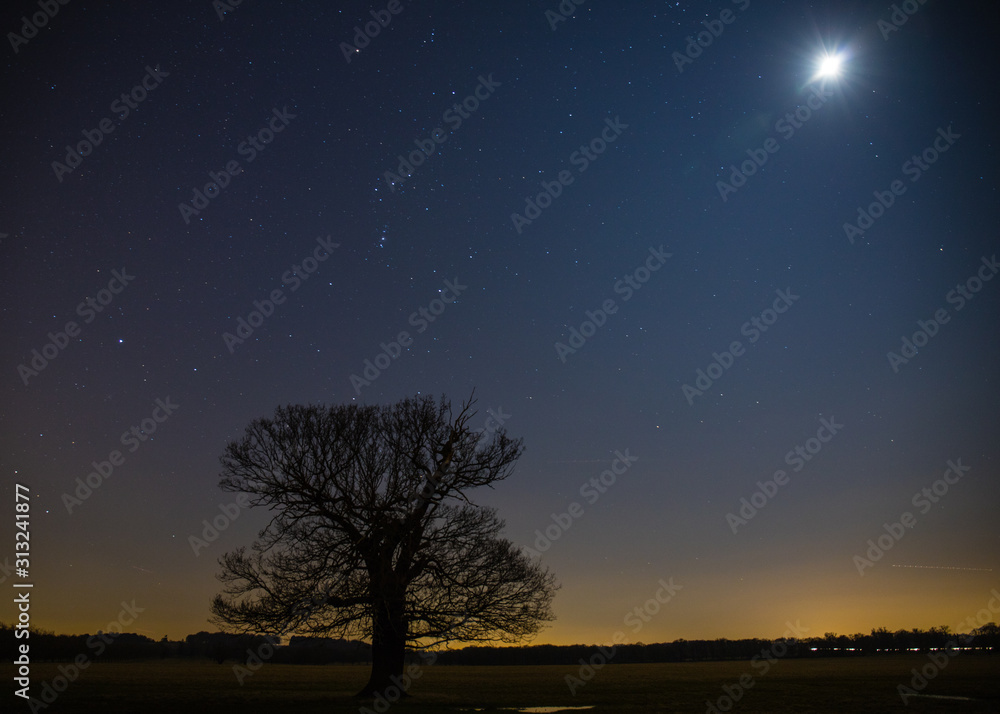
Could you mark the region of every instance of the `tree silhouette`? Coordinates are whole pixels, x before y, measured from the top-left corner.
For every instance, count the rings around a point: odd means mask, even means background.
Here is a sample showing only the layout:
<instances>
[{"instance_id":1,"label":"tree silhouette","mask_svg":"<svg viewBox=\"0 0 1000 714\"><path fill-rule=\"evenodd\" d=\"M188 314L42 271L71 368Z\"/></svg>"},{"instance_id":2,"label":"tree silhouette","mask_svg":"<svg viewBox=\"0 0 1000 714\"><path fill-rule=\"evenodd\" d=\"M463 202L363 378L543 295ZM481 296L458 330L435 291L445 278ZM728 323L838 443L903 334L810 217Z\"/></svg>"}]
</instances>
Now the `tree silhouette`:
<instances>
[{"instance_id":1,"label":"tree silhouette","mask_svg":"<svg viewBox=\"0 0 1000 714\"><path fill-rule=\"evenodd\" d=\"M490 485L509 476L523 447L502 429L482 437L468 426L475 413L471 397L455 415L447 398L415 397L388 406L279 406L273 417L252 421L242 438L226 445L220 486L225 490L248 493L251 507L265 507L275 514L248 551L242 547L220 558L225 593L216 596L211 607L214 623L242 632L314 634L369 638L373 646L370 680L358 695L374 695L401 681L406 647L423 648L447 642L515 642L540 630L544 622L554 619L550 607L556 588L554 577L499 534L504 525L494 510L474 505L466 495L471 488Z\"/></svg>"}]
</instances>

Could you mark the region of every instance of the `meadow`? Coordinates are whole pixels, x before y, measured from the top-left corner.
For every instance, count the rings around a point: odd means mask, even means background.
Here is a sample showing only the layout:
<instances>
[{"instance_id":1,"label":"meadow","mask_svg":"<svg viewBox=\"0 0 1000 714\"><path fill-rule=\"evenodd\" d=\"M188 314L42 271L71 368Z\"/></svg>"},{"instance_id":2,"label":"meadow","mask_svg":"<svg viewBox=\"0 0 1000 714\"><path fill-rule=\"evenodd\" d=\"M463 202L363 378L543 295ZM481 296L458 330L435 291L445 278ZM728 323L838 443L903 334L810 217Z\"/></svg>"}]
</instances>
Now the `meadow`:
<instances>
[{"instance_id":1,"label":"meadow","mask_svg":"<svg viewBox=\"0 0 1000 714\"><path fill-rule=\"evenodd\" d=\"M579 675L579 666L433 666L424 668L406 698L388 707L350 697L367 680L367 665L265 665L239 686L230 663L219 665L209 661L174 660L113 663L92 662L43 712L111 712L244 714L248 712L331 713L389 710L414 714L469 711L513 711L529 707L564 707L597 713L707 712L707 701L720 702L726 684L731 692L742 692L730 712L1000 712L1000 656L970 656L953 658L921 692L904 706L896 687L911 682L912 670L928 664L928 656L915 653L897 656L779 660L763 675L747 661L607 665L572 695L564 677ZM41 683L59 675L58 663L32 665L32 694L37 696ZM13 667L6 663L0 668L8 685L12 687ZM28 703L18 699L15 711L31 711Z\"/></svg>"}]
</instances>

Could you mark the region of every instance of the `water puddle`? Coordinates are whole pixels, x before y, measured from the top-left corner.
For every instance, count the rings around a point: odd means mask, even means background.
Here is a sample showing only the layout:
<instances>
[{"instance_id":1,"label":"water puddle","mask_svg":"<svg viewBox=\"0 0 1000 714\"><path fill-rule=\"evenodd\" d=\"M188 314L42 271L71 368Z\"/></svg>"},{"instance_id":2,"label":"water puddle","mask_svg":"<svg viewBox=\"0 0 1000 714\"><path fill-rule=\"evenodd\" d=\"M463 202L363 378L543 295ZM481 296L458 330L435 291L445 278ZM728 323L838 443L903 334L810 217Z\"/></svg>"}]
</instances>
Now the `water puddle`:
<instances>
[{"instance_id":1,"label":"water puddle","mask_svg":"<svg viewBox=\"0 0 1000 714\"><path fill-rule=\"evenodd\" d=\"M976 701L973 699L968 697L958 696L938 695L924 694L916 694L910 696L916 696L931 699L949 700L972 701Z\"/></svg>"}]
</instances>

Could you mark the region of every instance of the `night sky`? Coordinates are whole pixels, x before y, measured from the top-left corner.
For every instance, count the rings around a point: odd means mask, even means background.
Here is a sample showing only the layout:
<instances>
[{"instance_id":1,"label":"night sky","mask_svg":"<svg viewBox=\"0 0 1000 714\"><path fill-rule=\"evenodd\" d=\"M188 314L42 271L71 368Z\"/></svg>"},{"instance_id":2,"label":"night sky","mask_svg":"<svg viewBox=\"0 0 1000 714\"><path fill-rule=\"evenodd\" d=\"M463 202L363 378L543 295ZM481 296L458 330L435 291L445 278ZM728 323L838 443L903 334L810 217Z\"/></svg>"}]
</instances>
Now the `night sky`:
<instances>
[{"instance_id":1,"label":"night sky","mask_svg":"<svg viewBox=\"0 0 1000 714\"><path fill-rule=\"evenodd\" d=\"M31 487L32 624L59 632L95 632L116 618L124 602L143 608L130 629L157 639L206 630L219 555L252 541L268 514L233 510L236 495L219 490L219 456L250 422L287 403L390 403L414 394L478 399L477 429L502 425L527 447L510 479L472 498L498 508L510 540L537 553L563 584L553 604L558 619L535 642L607 642L621 629L633 641L782 635L795 622L809 635L960 624L985 606L1000 581L997 409L1000 310L996 13L993 3L885 3L791 2L563 2L498 2L244 3L95 3L73 0L48 19L34 2L7 5L0 24L8 40L3 67L2 356L3 581L12 583L14 483ZM817 76L824 55L841 58L839 73ZM676 589L668 604L655 603L663 582Z\"/></svg>"}]
</instances>

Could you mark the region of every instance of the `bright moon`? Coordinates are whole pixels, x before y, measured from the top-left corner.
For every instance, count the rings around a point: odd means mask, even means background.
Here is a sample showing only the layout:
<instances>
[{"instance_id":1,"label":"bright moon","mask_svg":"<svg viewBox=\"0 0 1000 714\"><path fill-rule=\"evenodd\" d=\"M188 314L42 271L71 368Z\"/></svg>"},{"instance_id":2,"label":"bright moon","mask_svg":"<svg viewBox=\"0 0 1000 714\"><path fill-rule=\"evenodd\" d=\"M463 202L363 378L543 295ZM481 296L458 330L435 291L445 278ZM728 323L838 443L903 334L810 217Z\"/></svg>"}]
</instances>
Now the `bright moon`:
<instances>
[{"instance_id":1,"label":"bright moon","mask_svg":"<svg viewBox=\"0 0 1000 714\"><path fill-rule=\"evenodd\" d=\"M819 78L833 78L839 75L843 58L837 55L826 55L821 62L816 76Z\"/></svg>"}]
</instances>

